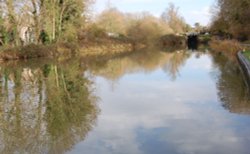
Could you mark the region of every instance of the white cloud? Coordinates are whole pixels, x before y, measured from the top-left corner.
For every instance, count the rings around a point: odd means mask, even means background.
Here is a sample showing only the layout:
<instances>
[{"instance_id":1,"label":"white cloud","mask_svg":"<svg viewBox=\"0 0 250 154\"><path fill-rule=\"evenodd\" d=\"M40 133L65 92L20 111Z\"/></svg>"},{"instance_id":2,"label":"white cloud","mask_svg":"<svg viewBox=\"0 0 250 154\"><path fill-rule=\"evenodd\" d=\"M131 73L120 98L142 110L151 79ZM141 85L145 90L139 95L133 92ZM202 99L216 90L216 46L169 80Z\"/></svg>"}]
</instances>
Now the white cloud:
<instances>
[{"instance_id":1,"label":"white cloud","mask_svg":"<svg viewBox=\"0 0 250 154\"><path fill-rule=\"evenodd\" d=\"M129 153L134 153L138 154L145 153L152 153L151 149L157 154L157 149L161 149L161 153L193 153L218 153L222 154L235 153L248 153L248 146L243 144L245 140L249 140L249 132L248 127L240 128L241 131L236 131L235 127L239 126L240 119L234 119L231 115L220 108L219 102L217 102L216 82L210 79L209 73L211 68L212 60L209 56L202 56L197 60L193 54L187 61L181 73L185 77L175 82L168 80L165 73L159 68L155 71L146 75L140 72L129 74L123 77L114 91L110 91L110 86L108 81L98 76L96 81L100 88L98 95L104 101L100 103L101 113L98 118L98 125L89 135L87 139L74 147L73 153L100 153L104 154ZM196 72L194 76L189 77L192 72ZM155 79L160 76L164 78ZM200 66L194 68L194 65ZM172 149L174 151L167 151Z\"/></svg>"},{"instance_id":2,"label":"white cloud","mask_svg":"<svg viewBox=\"0 0 250 154\"><path fill-rule=\"evenodd\" d=\"M212 15L210 10L210 6L206 6L202 8L197 10L194 10L189 13L188 12L188 16L190 16L193 18L190 18L190 21L193 23L198 22L203 25L205 25L209 24L209 22L211 18Z\"/></svg>"}]
</instances>

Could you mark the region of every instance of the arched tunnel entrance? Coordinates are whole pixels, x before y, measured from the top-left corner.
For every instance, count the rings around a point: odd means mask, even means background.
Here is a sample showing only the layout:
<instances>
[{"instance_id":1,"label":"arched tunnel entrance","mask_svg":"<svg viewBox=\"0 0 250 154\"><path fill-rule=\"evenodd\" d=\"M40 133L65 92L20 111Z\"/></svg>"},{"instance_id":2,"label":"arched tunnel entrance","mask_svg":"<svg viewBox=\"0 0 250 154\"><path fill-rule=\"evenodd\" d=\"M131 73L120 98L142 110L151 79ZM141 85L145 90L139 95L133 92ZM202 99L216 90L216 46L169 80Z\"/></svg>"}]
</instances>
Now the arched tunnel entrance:
<instances>
[{"instance_id":1,"label":"arched tunnel entrance","mask_svg":"<svg viewBox=\"0 0 250 154\"><path fill-rule=\"evenodd\" d=\"M189 34L187 37L187 41L188 49L193 50L197 50L198 48L198 34L192 33L193 34Z\"/></svg>"}]
</instances>

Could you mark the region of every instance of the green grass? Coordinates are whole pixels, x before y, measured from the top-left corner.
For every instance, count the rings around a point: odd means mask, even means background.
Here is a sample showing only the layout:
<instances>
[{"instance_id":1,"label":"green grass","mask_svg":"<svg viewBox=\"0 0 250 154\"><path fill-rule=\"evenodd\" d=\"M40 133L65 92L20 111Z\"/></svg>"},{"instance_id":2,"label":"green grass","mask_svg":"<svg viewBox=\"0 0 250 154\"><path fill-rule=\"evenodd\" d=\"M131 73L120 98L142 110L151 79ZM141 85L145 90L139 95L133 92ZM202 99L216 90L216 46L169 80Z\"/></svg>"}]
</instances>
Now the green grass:
<instances>
[{"instance_id":1,"label":"green grass","mask_svg":"<svg viewBox=\"0 0 250 154\"><path fill-rule=\"evenodd\" d=\"M248 50L244 52L245 57L250 61L250 50Z\"/></svg>"}]
</instances>

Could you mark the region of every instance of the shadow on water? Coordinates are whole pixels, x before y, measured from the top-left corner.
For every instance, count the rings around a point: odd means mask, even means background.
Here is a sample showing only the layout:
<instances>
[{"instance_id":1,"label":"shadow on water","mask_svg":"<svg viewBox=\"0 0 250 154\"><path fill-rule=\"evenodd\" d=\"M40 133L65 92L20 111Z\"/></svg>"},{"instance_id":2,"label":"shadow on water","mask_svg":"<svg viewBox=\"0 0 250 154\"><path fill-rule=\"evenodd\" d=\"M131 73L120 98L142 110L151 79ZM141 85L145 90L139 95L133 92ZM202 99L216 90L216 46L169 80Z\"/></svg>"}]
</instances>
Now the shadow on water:
<instances>
[{"instance_id":1,"label":"shadow on water","mask_svg":"<svg viewBox=\"0 0 250 154\"><path fill-rule=\"evenodd\" d=\"M92 83L88 78L83 76L82 71L79 67L78 63L70 62L66 64L56 64L35 62L33 61L34 66L19 63L18 65L14 64L5 66L1 65L0 102L0 153L51 153L55 154L63 153L71 149L73 145L84 139L87 134L92 128L95 123L99 111L96 105L96 96L94 96L90 87ZM24 67L27 65L31 67Z\"/></svg>"}]
</instances>

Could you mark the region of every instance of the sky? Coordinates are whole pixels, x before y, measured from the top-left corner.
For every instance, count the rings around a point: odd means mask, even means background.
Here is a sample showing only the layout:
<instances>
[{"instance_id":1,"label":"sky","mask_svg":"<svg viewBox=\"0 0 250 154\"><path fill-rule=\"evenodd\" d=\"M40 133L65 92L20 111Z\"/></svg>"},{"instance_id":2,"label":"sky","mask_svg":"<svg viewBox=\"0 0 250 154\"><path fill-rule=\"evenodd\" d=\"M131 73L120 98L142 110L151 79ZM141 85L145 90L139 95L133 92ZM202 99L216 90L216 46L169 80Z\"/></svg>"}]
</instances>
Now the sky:
<instances>
[{"instance_id":1,"label":"sky","mask_svg":"<svg viewBox=\"0 0 250 154\"><path fill-rule=\"evenodd\" d=\"M184 17L185 21L192 26L197 22L198 22L202 25L208 25L211 17L211 6L213 6L215 2L215 0L109 0L110 2L112 7L117 7L120 11L124 12L128 12L132 13L137 12L147 11L156 16L159 17L162 13L168 6L169 2L175 4L175 6L179 7L179 11L180 15ZM99 13L107 7L108 1L108 0L96 0L96 2L94 5L94 12Z\"/></svg>"}]
</instances>

